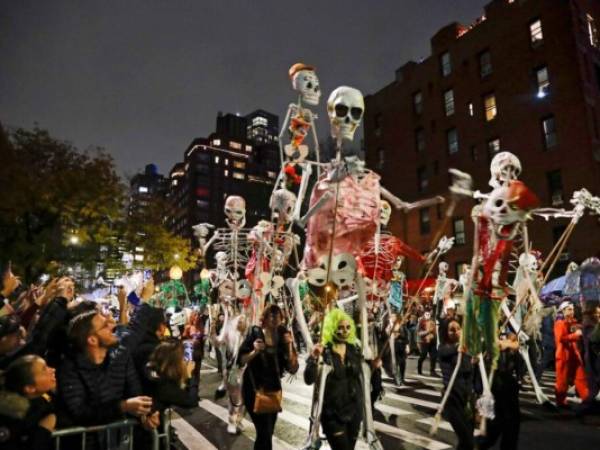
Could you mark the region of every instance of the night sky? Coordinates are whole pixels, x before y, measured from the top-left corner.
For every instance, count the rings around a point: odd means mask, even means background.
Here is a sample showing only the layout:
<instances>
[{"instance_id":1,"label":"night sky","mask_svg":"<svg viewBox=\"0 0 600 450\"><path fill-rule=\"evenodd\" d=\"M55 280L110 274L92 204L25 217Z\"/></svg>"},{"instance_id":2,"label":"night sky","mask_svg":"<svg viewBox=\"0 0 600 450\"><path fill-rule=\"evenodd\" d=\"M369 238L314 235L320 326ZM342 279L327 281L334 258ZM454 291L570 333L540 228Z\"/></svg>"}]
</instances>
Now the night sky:
<instances>
[{"instance_id":1,"label":"night sky","mask_svg":"<svg viewBox=\"0 0 600 450\"><path fill-rule=\"evenodd\" d=\"M260 107L283 117L287 105L295 99L286 73L290 65L299 61L316 65L323 92L317 125L321 137L328 132L325 103L330 92L339 85L354 86L367 95L393 81L395 70L411 58L416 61L429 56L429 38L441 27L454 21L469 24L482 14L487 0L330 0L323 1L250 0L140 1L120 0L86 1L68 0L4 1L0 13L0 121L6 127L32 128L35 122L58 138L69 140L81 149L91 146L103 146L114 156L121 172L130 175L150 162L156 163L162 173L167 173L174 163L182 159L185 148L194 137L205 136L214 130L217 111L246 114Z\"/></svg>"}]
</instances>

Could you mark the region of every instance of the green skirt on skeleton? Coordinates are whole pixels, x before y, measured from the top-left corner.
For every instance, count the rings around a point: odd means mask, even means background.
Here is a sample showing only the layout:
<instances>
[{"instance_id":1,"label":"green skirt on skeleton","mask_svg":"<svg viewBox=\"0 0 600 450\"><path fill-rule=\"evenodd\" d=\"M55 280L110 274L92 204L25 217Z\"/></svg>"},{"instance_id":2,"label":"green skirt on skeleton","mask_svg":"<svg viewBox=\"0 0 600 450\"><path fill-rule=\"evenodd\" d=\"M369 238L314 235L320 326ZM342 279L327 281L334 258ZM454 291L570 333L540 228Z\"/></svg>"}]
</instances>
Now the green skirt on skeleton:
<instances>
[{"instance_id":1,"label":"green skirt on skeleton","mask_svg":"<svg viewBox=\"0 0 600 450\"><path fill-rule=\"evenodd\" d=\"M500 302L490 297L477 295L470 291L466 301L462 337L462 346L465 347L468 353L474 356L480 353L491 357L492 369L496 368L499 355L499 349L497 339L497 330Z\"/></svg>"}]
</instances>

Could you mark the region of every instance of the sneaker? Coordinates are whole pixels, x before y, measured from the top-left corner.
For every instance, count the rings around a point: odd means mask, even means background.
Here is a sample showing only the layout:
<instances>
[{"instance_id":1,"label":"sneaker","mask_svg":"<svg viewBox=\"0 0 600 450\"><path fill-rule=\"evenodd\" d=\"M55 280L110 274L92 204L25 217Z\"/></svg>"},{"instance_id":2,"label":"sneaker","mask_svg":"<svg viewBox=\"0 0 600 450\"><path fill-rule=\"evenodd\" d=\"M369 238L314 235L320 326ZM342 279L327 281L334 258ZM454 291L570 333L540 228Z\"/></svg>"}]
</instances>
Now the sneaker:
<instances>
[{"instance_id":1,"label":"sneaker","mask_svg":"<svg viewBox=\"0 0 600 450\"><path fill-rule=\"evenodd\" d=\"M227 433L229 434L236 435L238 432L238 427L235 426L237 425L230 423L228 423L227 428Z\"/></svg>"}]
</instances>

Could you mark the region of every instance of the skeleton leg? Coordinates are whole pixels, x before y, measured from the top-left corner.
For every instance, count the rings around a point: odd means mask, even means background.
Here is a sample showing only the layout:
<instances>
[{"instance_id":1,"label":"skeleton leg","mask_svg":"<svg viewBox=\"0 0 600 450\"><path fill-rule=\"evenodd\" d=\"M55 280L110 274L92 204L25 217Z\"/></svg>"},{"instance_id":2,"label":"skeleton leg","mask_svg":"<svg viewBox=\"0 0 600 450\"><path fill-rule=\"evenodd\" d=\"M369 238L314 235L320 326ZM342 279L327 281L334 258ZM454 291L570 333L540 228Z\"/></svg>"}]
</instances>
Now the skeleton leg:
<instances>
[{"instance_id":1,"label":"skeleton leg","mask_svg":"<svg viewBox=\"0 0 600 450\"><path fill-rule=\"evenodd\" d=\"M300 297L299 285L300 281L297 277L295 278L289 278L286 283L293 297L294 309L295 317L299 327L299 329L306 344L308 354L310 354L314 344L313 344L309 329L306 321L302 307L302 301Z\"/></svg>"},{"instance_id":2,"label":"skeleton leg","mask_svg":"<svg viewBox=\"0 0 600 450\"><path fill-rule=\"evenodd\" d=\"M321 447L321 442L319 434L320 426L320 422L323 403L325 386L327 377L332 370L332 366L322 363L320 369L318 380L314 387L311 411L311 424L309 434L306 442L303 448L305 450L317 450Z\"/></svg>"},{"instance_id":3,"label":"skeleton leg","mask_svg":"<svg viewBox=\"0 0 600 450\"><path fill-rule=\"evenodd\" d=\"M308 183L312 172L312 168L310 164L303 164L303 170L301 182L299 189L295 206L292 217L292 220L299 221L302 206L306 193L308 187Z\"/></svg>"},{"instance_id":4,"label":"skeleton leg","mask_svg":"<svg viewBox=\"0 0 600 450\"><path fill-rule=\"evenodd\" d=\"M384 450L375 432L372 412L371 399L371 369L369 364L363 360L361 368L362 370L363 396L363 428L364 436L371 450Z\"/></svg>"},{"instance_id":5,"label":"skeleton leg","mask_svg":"<svg viewBox=\"0 0 600 450\"><path fill-rule=\"evenodd\" d=\"M368 333L368 320L366 306L366 298L364 281L359 273L355 272L355 279L356 287L358 298L358 307L360 311L361 331L360 341L363 347L363 356L365 360L369 360L373 359L373 352L369 342Z\"/></svg>"},{"instance_id":6,"label":"skeleton leg","mask_svg":"<svg viewBox=\"0 0 600 450\"><path fill-rule=\"evenodd\" d=\"M483 392L481 396L477 401L477 408L482 418L480 426L481 435L486 435L486 419L494 419L495 415L494 406L494 398L490 388L493 381L494 370L492 369L488 381L488 378L482 354L479 354L479 367L483 388Z\"/></svg>"}]
</instances>

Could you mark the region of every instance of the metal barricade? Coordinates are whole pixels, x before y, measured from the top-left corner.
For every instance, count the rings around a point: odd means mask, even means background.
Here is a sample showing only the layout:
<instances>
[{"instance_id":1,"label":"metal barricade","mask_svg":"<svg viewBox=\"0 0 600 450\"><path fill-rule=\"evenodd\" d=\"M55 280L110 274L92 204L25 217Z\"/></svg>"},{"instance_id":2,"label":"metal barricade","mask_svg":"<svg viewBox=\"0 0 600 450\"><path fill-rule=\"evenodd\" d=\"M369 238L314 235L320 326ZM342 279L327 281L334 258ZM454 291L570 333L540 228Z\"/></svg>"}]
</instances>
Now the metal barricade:
<instances>
[{"instance_id":1,"label":"metal barricade","mask_svg":"<svg viewBox=\"0 0 600 450\"><path fill-rule=\"evenodd\" d=\"M111 438L110 435L112 430L121 429L127 429L127 433L119 445L126 445L128 450L133 450L134 436L133 430L135 426L139 425L139 421L132 419L127 419L103 425L84 427L73 427L57 430L52 433L52 436L55 440L54 450L60 450L60 446L61 438L81 434L81 450L86 450L87 436L90 433L105 433L106 441L108 444ZM171 441L171 409L167 409L161 418L163 423L161 423L162 433L155 429L152 432L152 450L159 450L161 438L165 440L165 448L169 450Z\"/></svg>"}]
</instances>

